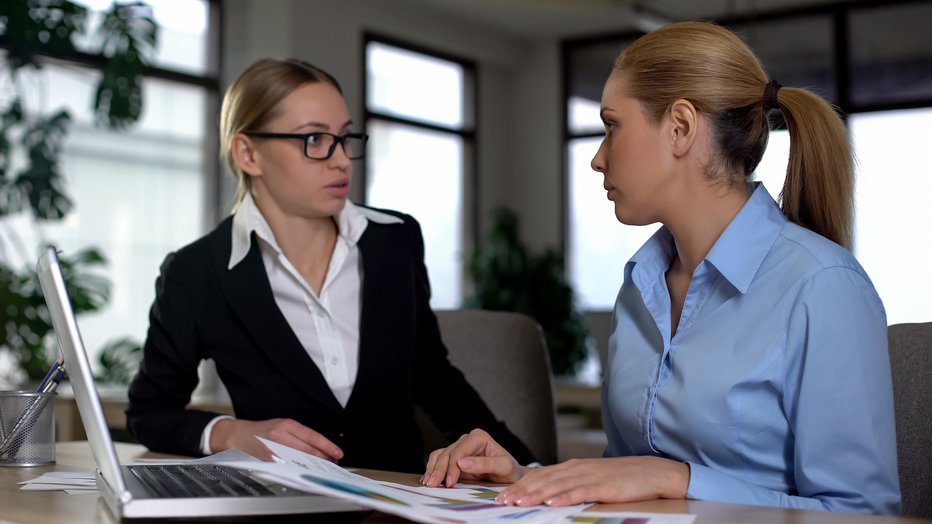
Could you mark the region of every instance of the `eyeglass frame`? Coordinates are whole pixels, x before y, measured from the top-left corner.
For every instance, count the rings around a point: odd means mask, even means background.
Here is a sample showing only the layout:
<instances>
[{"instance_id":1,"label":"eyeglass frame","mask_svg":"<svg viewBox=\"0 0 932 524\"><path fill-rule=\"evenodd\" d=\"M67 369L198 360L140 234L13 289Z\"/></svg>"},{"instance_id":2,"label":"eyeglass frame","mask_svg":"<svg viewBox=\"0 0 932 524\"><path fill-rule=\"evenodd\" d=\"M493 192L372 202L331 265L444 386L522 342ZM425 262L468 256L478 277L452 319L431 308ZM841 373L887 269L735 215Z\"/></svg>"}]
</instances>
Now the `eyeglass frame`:
<instances>
[{"instance_id":1,"label":"eyeglass frame","mask_svg":"<svg viewBox=\"0 0 932 524\"><path fill-rule=\"evenodd\" d=\"M370 135L363 133L348 133L341 135L320 131L301 134L268 132L256 131L242 131L243 134L251 137L269 139L301 139L304 145L303 153L306 158L313 160L327 160L331 158L335 152L337 145L341 146L344 152L350 160L356 160L364 158L365 154L365 147ZM308 155L308 141L311 136L328 135L333 137L333 142L328 151L326 156L318 158L312 157ZM358 156L350 156L347 152L345 143L348 138L361 139L363 146L363 153Z\"/></svg>"}]
</instances>

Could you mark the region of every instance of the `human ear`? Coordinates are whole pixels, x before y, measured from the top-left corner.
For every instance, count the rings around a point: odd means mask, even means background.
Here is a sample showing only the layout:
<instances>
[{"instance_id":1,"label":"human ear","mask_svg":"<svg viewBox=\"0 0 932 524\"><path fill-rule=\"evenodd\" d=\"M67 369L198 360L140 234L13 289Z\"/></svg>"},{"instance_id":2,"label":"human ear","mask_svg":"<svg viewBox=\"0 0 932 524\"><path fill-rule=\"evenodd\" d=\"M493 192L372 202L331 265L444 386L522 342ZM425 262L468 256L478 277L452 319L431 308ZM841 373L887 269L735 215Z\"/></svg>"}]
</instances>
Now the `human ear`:
<instances>
[{"instance_id":1,"label":"human ear","mask_svg":"<svg viewBox=\"0 0 932 524\"><path fill-rule=\"evenodd\" d=\"M261 176L261 170L258 164L259 153L254 144L246 135L239 133L233 136L231 147L232 157L239 169L248 175L253 176Z\"/></svg>"},{"instance_id":2,"label":"human ear","mask_svg":"<svg viewBox=\"0 0 932 524\"><path fill-rule=\"evenodd\" d=\"M668 114L669 128L669 138L673 153L677 156L682 156L689 152L696 140L697 135L699 131L699 119L698 112L693 104L687 100L683 99L678 99L672 104Z\"/></svg>"}]
</instances>

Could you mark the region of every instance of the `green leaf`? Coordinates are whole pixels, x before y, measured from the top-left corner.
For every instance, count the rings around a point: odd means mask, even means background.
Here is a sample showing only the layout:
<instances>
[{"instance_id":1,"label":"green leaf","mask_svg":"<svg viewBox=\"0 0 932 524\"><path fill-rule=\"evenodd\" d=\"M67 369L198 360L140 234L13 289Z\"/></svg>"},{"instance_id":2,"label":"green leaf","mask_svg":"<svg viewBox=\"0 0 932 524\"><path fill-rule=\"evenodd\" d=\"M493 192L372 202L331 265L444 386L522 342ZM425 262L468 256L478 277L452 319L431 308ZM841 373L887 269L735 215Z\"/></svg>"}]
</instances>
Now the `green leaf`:
<instances>
[{"instance_id":1,"label":"green leaf","mask_svg":"<svg viewBox=\"0 0 932 524\"><path fill-rule=\"evenodd\" d=\"M103 371L94 378L102 383L123 384L128 384L136 374L142 359L142 346L130 337L125 337L110 341L101 349L99 360Z\"/></svg>"},{"instance_id":2,"label":"green leaf","mask_svg":"<svg viewBox=\"0 0 932 524\"><path fill-rule=\"evenodd\" d=\"M48 364L55 345L49 338L52 331L49 315L37 276L31 267L19 272L0 262L0 346L10 350L30 378L36 380L41 379L48 369ZM88 271L91 267L105 265L105 260L97 249L85 249L60 259L67 290L76 314L98 310L108 302L110 294L110 282L101 275Z\"/></svg>"},{"instance_id":3,"label":"green leaf","mask_svg":"<svg viewBox=\"0 0 932 524\"><path fill-rule=\"evenodd\" d=\"M588 335L583 318L575 309L573 288L565 281L563 254L550 250L536 256L529 253L519 238L517 217L509 211L503 209L496 212L494 225L488 240L473 253L467 265L467 270L474 282L474 294L464 302L464 307L520 312L531 316L541 325L548 345L553 371L557 374L573 374L587 356L586 339Z\"/></svg>"},{"instance_id":4,"label":"green leaf","mask_svg":"<svg viewBox=\"0 0 932 524\"><path fill-rule=\"evenodd\" d=\"M157 46L158 27L153 18L151 8L141 1L127 4L114 4L106 14L98 32L98 37L101 43L101 52L108 60L102 71L102 77L95 92L94 109L97 122L115 129L124 128L138 121L142 113L143 104L142 87L146 67Z\"/></svg>"},{"instance_id":5,"label":"green leaf","mask_svg":"<svg viewBox=\"0 0 932 524\"><path fill-rule=\"evenodd\" d=\"M35 57L40 54L55 56L62 56L74 51L73 35L83 33L86 25L87 9L68 0L4 0L0 5L0 24L4 29L4 35L7 41L7 60L12 71L24 66L41 67Z\"/></svg>"},{"instance_id":6,"label":"green leaf","mask_svg":"<svg viewBox=\"0 0 932 524\"><path fill-rule=\"evenodd\" d=\"M143 106L143 94L142 89L145 67L140 58L132 51L113 56L102 70L102 76L95 94L94 109L97 123L102 124L114 129L123 129L136 122L141 117Z\"/></svg>"},{"instance_id":7,"label":"green leaf","mask_svg":"<svg viewBox=\"0 0 932 524\"><path fill-rule=\"evenodd\" d=\"M24 195L28 195L28 200L36 217L42 219L59 219L72 209L73 204L65 191L64 181L59 168L59 159L70 118L68 111L62 110L47 119L38 121L30 128L26 130L22 138L22 145L28 149L28 164L18 175L14 183Z\"/></svg>"}]
</instances>

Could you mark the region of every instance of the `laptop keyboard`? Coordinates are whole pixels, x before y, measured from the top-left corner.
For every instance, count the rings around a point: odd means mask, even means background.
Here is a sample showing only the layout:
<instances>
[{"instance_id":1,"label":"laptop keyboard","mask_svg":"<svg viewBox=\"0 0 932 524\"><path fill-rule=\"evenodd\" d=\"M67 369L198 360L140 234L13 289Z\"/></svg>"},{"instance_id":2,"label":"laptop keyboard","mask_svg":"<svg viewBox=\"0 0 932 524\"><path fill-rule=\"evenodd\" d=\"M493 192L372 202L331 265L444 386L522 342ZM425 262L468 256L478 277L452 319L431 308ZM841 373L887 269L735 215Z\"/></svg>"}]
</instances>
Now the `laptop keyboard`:
<instances>
[{"instance_id":1,"label":"laptop keyboard","mask_svg":"<svg viewBox=\"0 0 932 524\"><path fill-rule=\"evenodd\" d=\"M153 493L163 498L229 497L252 496L272 496L281 494L270 489L236 469L228 466L205 464L187 464L183 465L145 465L129 466L130 472Z\"/></svg>"}]
</instances>

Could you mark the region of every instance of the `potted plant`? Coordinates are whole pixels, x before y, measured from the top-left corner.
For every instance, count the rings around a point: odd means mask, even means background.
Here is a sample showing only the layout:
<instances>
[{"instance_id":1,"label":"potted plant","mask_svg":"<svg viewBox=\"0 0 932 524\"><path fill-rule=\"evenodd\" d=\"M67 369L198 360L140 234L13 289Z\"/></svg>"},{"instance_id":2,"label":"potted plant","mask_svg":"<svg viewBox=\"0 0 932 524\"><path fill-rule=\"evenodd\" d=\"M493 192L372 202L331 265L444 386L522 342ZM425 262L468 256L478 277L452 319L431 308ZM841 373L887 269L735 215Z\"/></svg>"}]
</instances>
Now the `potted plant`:
<instances>
[{"instance_id":1,"label":"potted plant","mask_svg":"<svg viewBox=\"0 0 932 524\"><path fill-rule=\"evenodd\" d=\"M80 55L100 63L101 74L92 103L98 124L113 129L125 128L138 120L142 110L142 80L149 58L157 46L157 27L150 8L142 2L114 4L104 14L93 40L97 45L96 53L78 53L75 44L76 37L88 35L88 13L86 8L67 0L16 0L0 4L0 87L12 96L0 100L0 351L13 357L26 379L37 380L43 377L50 362L48 337L51 326L32 263L23 264L16 261L36 261L39 250L31 254L16 230L9 226L9 219L27 214L36 228L42 222L60 220L75 206L67 192L59 160L71 117L65 109L48 111L28 107L21 76L26 70L42 68L42 57L69 59ZM105 257L96 249L90 247L61 259L66 281L76 314L96 311L109 301L110 281L91 270L105 264ZM109 343L103 354L105 375L121 377L126 373L112 370L138 351L138 346L126 341Z\"/></svg>"},{"instance_id":2,"label":"potted plant","mask_svg":"<svg viewBox=\"0 0 932 524\"><path fill-rule=\"evenodd\" d=\"M574 375L587 356L587 329L583 318L575 308L573 288L566 282L563 256L552 249L537 255L530 254L518 237L518 219L511 211L502 208L496 212L494 224L489 237L471 256L467 265L467 270L474 283L474 294L464 302L464 307L519 312L533 317L542 326L550 355L552 368L555 375Z\"/></svg>"}]
</instances>

